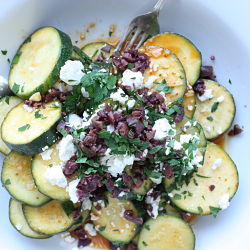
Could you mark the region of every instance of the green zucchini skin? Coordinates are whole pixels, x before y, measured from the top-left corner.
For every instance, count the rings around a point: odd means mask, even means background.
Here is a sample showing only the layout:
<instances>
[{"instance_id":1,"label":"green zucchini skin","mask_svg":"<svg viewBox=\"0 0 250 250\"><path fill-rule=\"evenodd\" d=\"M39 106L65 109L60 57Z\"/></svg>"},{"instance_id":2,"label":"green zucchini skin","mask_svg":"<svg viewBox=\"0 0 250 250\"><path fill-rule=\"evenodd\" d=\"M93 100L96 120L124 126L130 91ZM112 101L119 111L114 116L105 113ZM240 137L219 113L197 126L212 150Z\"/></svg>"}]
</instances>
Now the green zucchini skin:
<instances>
[{"instance_id":1,"label":"green zucchini skin","mask_svg":"<svg viewBox=\"0 0 250 250\"><path fill-rule=\"evenodd\" d=\"M22 203L18 202L11 198L9 201L9 218L10 222L15 229L21 234L29 238L40 239L46 239L51 237L50 235L40 234L32 230L29 226L24 216L22 208ZM17 225L19 224L22 226L20 230L17 229Z\"/></svg>"},{"instance_id":2,"label":"green zucchini skin","mask_svg":"<svg viewBox=\"0 0 250 250\"><path fill-rule=\"evenodd\" d=\"M73 46L72 54L71 59L76 60L80 60L84 65L88 64L88 65L92 62L89 56L86 54L79 48L75 46Z\"/></svg>"},{"instance_id":3,"label":"green zucchini skin","mask_svg":"<svg viewBox=\"0 0 250 250\"><path fill-rule=\"evenodd\" d=\"M1 126L3 121L7 114L11 109L17 105L23 100L18 97L14 96L7 96L0 99L0 126ZM10 153L11 149L3 142L1 134L1 129L0 132L0 152L1 152L6 155Z\"/></svg>"},{"instance_id":4,"label":"green zucchini skin","mask_svg":"<svg viewBox=\"0 0 250 250\"><path fill-rule=\"evenodd\" d=\"M31 157L27 156L21 155L14 151L12 151L5 159L3 165L1 175L1 179L2 183L5 188L13 198L19 201L28 205L37 207L41 206L45 204L51 200L50 198L40 193L35 185L31 172L30 166L31 162ZM9 184L4 184L8 181L9 179Z\"/></svg>"},{"instance_id":5,"label":"green zucchini skin","mask_svg":"<svg viewBox=\"0 0 250 250\"><path fill-rule=\"evenodd\" d=\"M37 92L39 92L42 94L46 93L57 81L59 79L60 69L65 63L65 62L71 58L72 52L72 43L70 38L68 35L52 26L47 26L40 28L33 32L24 42L19 48L11 63L11 69L9 75L9 86L13 93L23 99L27 99L33 94ZM14 88L14 84L21 84L23 83L13 82L12 79L12 75L14 70L16 66L19 62L17 61L21 60L23 52L22 50L23 46L29 44L27 43L32 42L32 36L33 36L39 31L43 29L51 29L55 31L59 35L61 42L60 54L54 66L48 74L47 78L42 81L38 86L29 91L22 91L21 87L17 92ZM26 70L28 69L23 69Z\"/></svg>"},{"instance_id":6,"label":"green zucchini skin","mask_svg":"<svg viewBox=\"0 0 250 250\"><path fill-rule=\"evenodd\" d=\"M58 140L60 136L57 130L56 129L57 125L61 118L61 105L57 108L55 108L59 111L54 115L58 117L55 119L54 123L50 125L44 133L36 135L33 136L31 141L26 143L25 141L24 143L18 142L14 142L13 140L8 133L9 128L10 129L18 129L15 127L9 127L8 122L12 120L12 119L8 118L14 115L11 113L18 112L14 109L19 109L18 113L19 112L29 112L27 111L23 111L21 107L22 103L21 103L9 112L5 118L1 126L2 138L5 143L10 149L15 151L21 154L28 155L35 155L35 154L43 152L46 148L52 145ZM29 119L33 119L37 122L39 120L32 117ZM36 111L35 109L31 114L33 115ZM32 127L31 121L28 121L27 124L31 124ZM38 109L43 111L47 109L46 108L44 109ZM47 104L49 106L52 102Z\"/></svg>"}]
</instances>

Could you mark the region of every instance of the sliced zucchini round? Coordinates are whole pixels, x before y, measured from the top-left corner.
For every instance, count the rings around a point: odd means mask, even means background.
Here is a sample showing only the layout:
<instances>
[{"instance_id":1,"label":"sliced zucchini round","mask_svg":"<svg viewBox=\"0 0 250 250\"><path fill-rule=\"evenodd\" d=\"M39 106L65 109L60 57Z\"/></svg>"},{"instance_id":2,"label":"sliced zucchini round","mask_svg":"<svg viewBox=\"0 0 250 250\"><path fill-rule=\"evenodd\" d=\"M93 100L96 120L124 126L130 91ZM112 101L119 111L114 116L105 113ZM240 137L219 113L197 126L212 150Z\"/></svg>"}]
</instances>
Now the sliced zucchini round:
<instances>
[{"instance_id":1,"label":"sliced zucchini round","mask_svg":"<svg viewBox=\"0 0 250 250\"><path fill-rule=\"evenodd\" d=\"M35 232L52 235L52 234L56 234L67 231L75 222L72 216L73 215L67 215L64 210L62 206L62 202L58 201L50 201L50 202L46 204L41 207L32 207L25 205L23 205L23 211L26 219L29 225Z\"/></svg>"},{"instance_id":2,"label":"sliced zucchini round","mask_svg":"<svg viewBox=\"0 0 250 250\"><path fill-rule=\"evenodd\" d=\"M195 93L192 88L191 86L189 89L188 87L183 97L183 103L185 117L186 116L190 118L193 118L196 107L196 100Z\"/></svg>"},{"instance_id":3,"label":"sliced zucchini round","mask_svg":"<svg viewBox=\"0 0 250 250\"><path fill-rule=\"evenodd\" d=\"M175 216L181 218L181 215L179 211L173 206L169 204L168 203L165 207L166 212L168 215Z\"/></svg>"},{"instance_id":4,"label":"sliced zucchini round","mask_svg":"<svg viewBox=\"0 0 250 250\"><path fill-rule=\"evenodd\" d=\"M102 54L105 59L109 59L112 54L114 50L114 47L111 45L107 43L103 42L93 42L85 45L82 49L83 52L90 57L93 61L97 60L98 57L101 52ZM101 49L108 46L109 48L110 46L110 51L107 52L107 51Z\"/></svg>"},{"instance_id":5,"label":"sliced zucchini round","mask_svg":"<svg viewBox=\"0 0 250 250\"><path fill-rule=\"evenodd\" d=\"M59 101L54 101L49 103L45 104L45 108L39 108L35 109L30 112L25 109L24 103L21 103L12 109L7 115L2 124L1 130L2 136L3 141L7 144L7 146L13 150L26 155L33 155L42 152L44 148L49 146L55 143L58 138L58 134L56 130L56 126L61 117L61 105Z\"/></svg>"},{"instance_id":6,"label":"sliced zucchini round","mask_svg":"<svg viewBox=\"0 0 250 250\"><path fill-rule=\"evenodd\" d=\"M35 185L31 172L30 165L31 161L31 157L29 156L20 155L19 153L12 151L5 159L3 165L1 175L1 179L2 183L5 187L12 197L21 202L27 204L31 206L40 206L48 202L50 198L40 193Z\"/></svg>"},{"instance_id":7,"label":"sliced zucchini round","mask_svg":"<svg viewBox=\"0 0 250 250\"><path fill-rule=\"evenodd\" d=\"M7 96L0 99L0 126L1 128L2 123L5 118L7 114L11 109L17 105L23 100L18 97L14 96ZM1 129L0 132L0 152L1 152L6 155L10 153L10 151L11 151L7 145L3 142L1 134Z\"/></svg>"},{"instance_id":8,"label":"sliced zucchini round","mask_svg":"<svg viewBox=\"0 0 250 250\"><path fill-rule=\"evenodd\" d=\"M145 70L144 77L144 81L145 83L149 82L151 77L154 76L156 79L150 88L149 87L150 91L156 91L161 92L165 95L166 101L165 99L167 105L177 100L184 95L187 87L186 84L186 79L185 72L181 63L179 60L170 50L154 46L148 47L143 47L138 50L142 53L146 53L149 57L150 63L150 67Z\"/></svg>"},{"instance_id":9,"label":"sliced zucchini round","mask_svg":"<svg viewBox=\"0 0 250 250\"><path fill-rule=\"evenodd\" d=\"M170 198L174 205L183 210L190 213L203 215L212 213L211 209L215 208L220 209L220 204L221 200L224 195L228 195L230 201L235 194L237 190L239 181L238 174L236 166L230 157L221 147L217 145L212 143L208 143L203 167L199 168L197 173L194 174L189 184L188 185L184 185L178 190L171 191L174 197ZM186 190L190 195L183 195Z\"/></svg>"},{"instance_id":10,"label":"sliced zucchini round","mask_svg":"<svg viewBox=\"0 0 250 250\"><path fill-rule=\"evenodd\" d=\"M200 73L200 69L202 61L201 53L200 52L190 40L179 34L173 33L161 33L149 39L145 42L143 46L157 46L169 49L170 50L178 57L182 64L185 70L188 83L192 85L196 82L199 77Z\"/></svg>"},{"instance_id":11,"label":"sliced zucchini round","mask_svg":"<svg viewBox=\"0 0 250 250\"><path fill-rule=\"evenodd\" d=\"M23 235L27 237L39 239L43 239L51 237L51 236L43 234L40 234L32 230L28 224L23 213L22 205L23 204L13 199L10 199L9 204L9 219L11 223L16 230Z\"/></svg>"},{"instance_id":12,"label":"sliced zucchini round","mask_svg":"<svg viewBox=\"0 0 250 250\"><path fill-rule=\"evenodd\" d=\"M80 219L76 221L76 223L72 225L72 227L67 231L71 232L73 231L85 223L89 217L90 213L90 210L83 210L81 214L81 215Z\"/></svg>"},{"instance_id":13,"label":"sliced zucchini round","mask_svg":"<svg viewBox=\"0 0 250 250\"><path fill-rule=\"evenodd\" d=\"M137 232L138 225L134 224L134 223L127 220L123 217L124 210L133 210L134 216L138 216L138 212L137 210L131 201L121 200L115 198L111 198L111 196L108 192L106 195L107 199L107 202L106 206L102 207L100 211L96 210L94 206L92 206L92 214L96 218L93 221L94 225L99 228L98 232L104 237L115 244L125 244L130 242L136 234Z\"/></svg>"},{"instance_id":14,"label":"sliced zucchini round","mask_svg":"<svg viewBox=\"0 0 250 250\"><path fill-rule=\"evenodd\" d=\"M157 250L155 249L162 250L194 250L195 246L195 237L191 227L186 222L181 219L174 216L166 215L162 216L159 216L155 219L150 219L144 224L139 236L138 249L141 250Z\"/></svg>"},{"instance_id":15,"label":"sliced zucchini round","mask_svg":"<svg viewBox=\"0 0 250 250\"><path fill-rule=\"evenodd\" d=\"M213 97L203 102L196 98L197 102L197 107L194 115L194 119L195 119L201 124L204 129L205 134L207 139L212 140L224 133L230 128L233 122L235 116L236 110L235 103L233 97L229 91L224 87L218 83L214 81L210 80L203 80L205 84L207 90L212 90Z\"/></svg>"},{"instance_id":16,"label":"sliced zucchini round","mask_svg":"<svg viewBox=\"0 0 250 250\"><path fill-rule=\"evenodd\" d=\"M56 149L57 144L55 144L48 149L53 151L52 152L50 156L51 159L47 160L43 160L42 156L39 154L35 155L32 160L31 167L32 174L36 185L39 191L49 197L56 200L65 201L70 199L69 195L65 188L60 187L55 185L53 185L46 179L45 174L46 170L54 165L59 165L61 164L61 160L59 158L59 153L57 147Z\"/></svg>"},{"instance_id":17,"label":"sliced zucchini round","mask_svg":"<svg viewBox=\"0 0 250 250\"><path fill-rule=\"evenodd\" d=\"M71 54L71 59L75 60L79 60L83 62L82 63L85 65L86 64L90 64L91 62L91 60L88 55L87 55L79 48L75 46L73 46L72 55Z\"/></svg>"},{"instance_id":18,"label":"sliced zucchini round","mask_svg":"<svg viewBox=\"0 0 250 250\"><path fill-rule=\"evenodd\" d=\"M72 52L72 45L70 37L66 34L53 27L43 27L37 30L28 37L20 47L12 61L9 77L9 87L15 94L24 99L27 99L36 92L43 94L54 85L59 78L60 69L71 56Z\"/></svg>"}]
</instances>

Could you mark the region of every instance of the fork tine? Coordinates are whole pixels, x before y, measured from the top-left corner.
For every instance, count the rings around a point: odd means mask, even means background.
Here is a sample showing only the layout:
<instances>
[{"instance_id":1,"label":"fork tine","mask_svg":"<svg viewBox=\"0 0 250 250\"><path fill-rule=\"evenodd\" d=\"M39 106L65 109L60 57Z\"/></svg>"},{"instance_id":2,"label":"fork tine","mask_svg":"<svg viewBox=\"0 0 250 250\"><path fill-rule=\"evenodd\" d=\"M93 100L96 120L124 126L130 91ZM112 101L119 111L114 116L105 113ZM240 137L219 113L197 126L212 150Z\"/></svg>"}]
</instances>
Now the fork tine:
<instances>
[{"instance_id":1,"label":"fork tine","mask_svg":"<svg viewBox=\"0 0 250 250\"><path fill-rule=\"evenodd\" d=\"M148 34L144 33L143 33L139 42L136 47L136 49L139 49L144 42L148 37Z\"/></svg>"},{"instance_id":2,"label":"fork tine","mask_svg":"<svg viewBox=\"0 0 250 250\"><path fill-rule=\"evenodd\" d=\"M135 31L135 32L130 41L129 44L128 44L126 49L130 49L134 44L135 42L138 38L142 31L142 30L139 26Z\"/></svg>"},{"instance_id":3,"label":"fork tine","mask_svg":"<svg viewBox=\"0 0 250 250\"><path fill-rule=\"evenodd\" d=\"M126 41L131 34L135 27L134 25L132 26L131 24L128 28L127 32L125 33L117 46L114 51L115 51L115 52L120 50L123 46Z\"/></svg>"}]
</instances>

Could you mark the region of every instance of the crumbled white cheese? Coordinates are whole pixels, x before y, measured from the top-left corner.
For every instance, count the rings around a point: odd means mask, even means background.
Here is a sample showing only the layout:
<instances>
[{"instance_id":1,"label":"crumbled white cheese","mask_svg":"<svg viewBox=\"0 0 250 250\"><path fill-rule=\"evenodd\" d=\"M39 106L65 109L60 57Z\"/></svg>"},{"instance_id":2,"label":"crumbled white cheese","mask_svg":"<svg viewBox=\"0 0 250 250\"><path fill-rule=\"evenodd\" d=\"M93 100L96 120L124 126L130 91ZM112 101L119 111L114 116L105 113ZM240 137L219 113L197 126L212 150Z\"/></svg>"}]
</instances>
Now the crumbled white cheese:
<instances>
[{"instance_id":1,"label":"crumbled white cheese","mask_svg":"<svg viewBox=\"0 0 250 250\"><path fill-rule=\"evenodd\" d=\"M15 225L16 229L20 231L22 229L23 225L19 223L20 224L17 224Z\"/></svg>"},{"instance_id":2,"label":"crumbled white cheese","mask_svg":"<svg viewBox=\"0 0 250 250\"><path fill-rule=\"evenodd\" d=\"M174 150L181 150L182 148L182 147L181 143L175 140L174 143L174 148L173 146Z\"/></svg>"},{"instance_id":3,"label":"crumbled white cheese","mask_svg":"<svg viewBox=\"0 0 250 250\"><path fill-rule=\"evenodd\" d=\"M171 153L171 148L166 145L166 148L165 155L169 155L170 151Z\"/></svg>"},{"instance_id":4,"label":"crumbled white cheese","mask_svg":"<svg viewBox=\"0 0 250 250\"><path fill-rule=\"evenodd\" d=\"M73 137L71 135L67 135L67 136L62 138L62 140L58 143L57 148L59 152L59 156L60 160L64 161L68 161L71 157L75 155L76 151L76 148L74 144L73 143Z\"/></svg>"},{"instance_id":5,"label":"crumbled white cheese","mask_svg":"<svg viewBox=\"0 0 250 250\"><path fill-rule=\"evenodd\" d=\"M171 193L168 193L168 196L172 198L175 196Z\"/></svg>"},{"instance_id":6,"label":"crumbled white cheese","mask_svg":"<svg viewBox=\"0 0 250 250\"><path fill-rule=\"evenodd\" d=\"M218 204L219 202L219 207L223 210L227 208L230 204L229 199L230 199L230 195L227 193L223 195L220 197Z\"/></svg>"},{"instance_id":7,"label":"crumbled white cheese","mask_svg":"<svg viewBox=\"0 0 250 250\"><path fill-rule=\"evenodd\" d=\"M220 103L224 101L225 97L224 99L224 96L219 96L221 97L218 97L216 101Z\"/></svg>"},{"instance_id":8,"label":"crumbled white cheese","mask_svg":"<svg viewBox=\"0 0 250 250\"><path fill-rule=\"evenodd\" d=\"M108 171L112 176L117 177L117 175L122 173L125 167L129 165L133 165L133 164L135 160L135 156L133 155L126 155L128 154L122 155L111 155L110 153L110 149L108 149L103 157L100 158L100 161L102 165L109 166Z\"/></svg>"},{"instance_id":9,"label":"crumbled white cheese","mask_svg":"<svg viewBox=\"0 0 250 250\"><path fill-rule=\"evenodd\" d=\"M42 100L42 96L41 96L40 92L37 92L35 93L31 96L30 96L29 100L31 101L38 102Z\"/></svg>"},{"instance_id":10,"label":"crumbled white cheese","mask_svg":"<svg viewBox=\"0 0 250 250\"><path fill-rule=\"evenodd\" d=\"M128 69L124 71L121 84L125 86L129 86L133 89L141 89L143 85L143 80L144 78L141 72L134 72Z\"/></svg>"},{"instance_id":11,"label":"crumbled white cheese","mask_svg":"<svg viewBox=\"0 0 250 250\"><path fill-rule=\"evenodd\" d=\"M77 186L80 180L78 179L76 179L68 183L68 185L66 189L66 190L68 193L70 197L70 199L73 203L77 203L79 199L77 195Z\"/></svg>"},{"instance_id":12,"label":"crumbled white cheese","mask_svg":"<svg viewBox=\"0 0 250 250\"><path fill-rule=\"evenodd\" d=\"M142 157L146 158L144 157L146 157L148 153L148 149L145 149L142 154Z\"/></svg>"},{"instance_id":13,"label":"crumbled white cheese","mask_svg":"<svg viewBox=\"0 0 250 250\"><path fill-rule=\"evenodd\" d=\"M173 132L173 137L176 133L176 130L173 129L169 122L166 118L162 118L157 120L156 120L154 125L153 128L156 132L155 131L154 139L158 140L162 140L163 139L167 136L168 136L169 131L172 130Z\"/></svg>"},{"instance_id":14,"label":"crumbled white cheese","mask_svg":"<svg viewBox=\"0 0 250 250\"><path fill-rule=\"evenodd\" d=\"M217 130L218 135L219 134L222 134L223 132L221 127L220 126Z\"/></svg>"},{"instance_id":15,"label":"crumbled white cheese","mask_svg":"<svg viewBox=\"0 0 250 250\"><path fill-rule=\"evenodd\" d=\"M96 236L97 234L96 230L95 229L93 224L89 223L88 223L86 224L85 224L84 228L87 233L91 236Z\"/></svg>"},{"instance_id":16,"label":"crumbled white cheese","mask_svg":"<svg viewBox=\"0 0 250 250\"><path fill-rule=\"evenodd\" d=\"M149 89L153 87L154 83L158 77L154 75L150 76L144 84L144 88L145 87Z\"/></svg>"},{"instance_id":17,"label":"crumbled white cheese","mask_svg":"<svg viewBox=\"0 0 250 250\"><path fill-rule=\"evenodd\" d=\"M193 166L202 167L201 163L203 160L203 156L197 148L196 150L195 150L192 152L193 156L193 160L191 161L191 165Z\"/></svg>"},{"instance_id":18,"label":"crumbled white cheese","mask_svg":"<svg viewBox=\"0 0 250 250\"><path fill-rule=\"evenodd\" d=\"M189 105L188 105L187 109L190 111L194 110L193 109L193 106Z\"/></svg>"},{"instance_id":19,"label":"crumbled white cheese","mask_svg":"<svg viewBox=\"0 0 250 250\"><path fill-rule=\"evenodd\" d=\"M127 105L128 109L132 109L134 106L136 102L135 100L129 100L127 103Z\"/></svg>"},{"instance_id":20,"label":"crumbled white cheese","mask_svg":"<svg viewBox=\"0 0 250 250\"><path fill-rule=\"evenodd\" d=\"M53 149L49 149L41 153L40 154L43 160L50 160L51 158L51 154L53 151Z\"/></svg>"},{"instance_id":21,"label":"crumbled white cheese","mask_svg":"<svg viewBox=\"0 0 250 250\"><path fill-rule=\"evenodd\" d=\"M82 126L82 118L79 116L75 114L69 114L68 119L68 125L71 127L78 128Z\"/></svg>"},{"instance_id":22,"label":"crumbled white cheese","mask_svg":"<svg viewBox=\"0 0 250 250\"><path fill-rule=\"evenodd\" d=\"M212 130L210 126L206 126L205 129L208 131L206 132L211 132Z\"/></svg>"},{"instance_id":23,"label":"crumbled white cheese","mask_svg":"<svg viewBox=\"0 0 250 250\"><path fill-rule=\"evenodd\" d=\"M125 93L121 88L118 88L117 91L111 94L110 97L113 101L117 101L122 104L124 105L127 100L128 102L128 97Z\"/></svg>"},{"instance_id":24,"label":"crumbled white cheese","mask_svg":"<svg viewBox=\"0 0 250 250\"><path fill-rule=\"evenodd\" d=\"M43 152L49 149L49 147L47 146L43 147L42 150Z\"/></svg>"},{"instance_id":25,"label":"crumbled white cheese","mask_svg":"<svg viewBox=\"0 0 250 250\"><path fill-rule=\"evenodd\" d=\"M71 244L75 242L77 240L75 238L69 235L70 236L66 236L64 239L65 242L69 244Z\"/></svg>"},{"instance_id":26,"label":"crumbled white cheese","mask_svg":"<svg viewBox=\"0 0 250 250\"><path fill-rule=\"evenodd\" d=\"M189 143L192 138L192 135L190 134L182 134L184 135L180 135L180 143L182 143L180 144Z\"/></svg>"},{"instance_id":27,"label":"crumbled white cheese","mask_svg":"<svg viewBox=\"0 0 250 250\"><path fill-rule=\"evenodd\" d=\"M62 166L60 165L54 165L51 167L47 168L44 174L45 178L53 185L58 186L63 188L67 186L67 180L64 174L63 175Z\"/></svg>"},{"instance_id":28,"label":"crumbled white cheese","mask_svg":"<svg viewBox=\"0 0 250 250\"><path fill-rule=\"evenodd\" d=\"M73 61L74 60L69 60L67 61L66 61L64 66L62 68L61 66L60 75L60 79L69 85L77 85L80 83L81 79L85 74L83 71L84 70L84 66L81 62L77 60Z\"/></svg>"},{"instance_id":29,"label":"crumbled white cheese","mask_svg":"<svg viewBox=\"0 0 250 250\"><path fill-rule=\"evenodd\" d=\"M220 165L221 167L222 161L222 160L223 159L220 158L216 159L211 167L212 170L216 170Z\"/></svg>"},{"instance_id":30,"label":"crumbled white cheese","mask_svg":"<svg viewBox=\"0 0 250 250\"><path fill-rule=\"evenodd\" d=\"M92 213L91 212L91 217L90 218L92 221L100 219L99 218L99 217L95 215Z\"/></svg>"},{"instance_id":31,"label":"crumbled white cheese","mask_svg":"<svg viewBox=\"0 0 250 250\"><path fill-rule=\"evenodd\" d=\"M23 109L27 111L28 112L32 112L34 109L31 107L25 104L23 105Z\"/></svg>"},{"instance_id":32,"label":"crumbled white cheese","mask_svg":"<svg viewBox=\"0 0 250 250\"><path fill-rule=\"evenodd\" d=\"M60 82L58 82L53 86L61 92L68 92L72 91L73 87L67 84Z\"/></svg>"},{"instance_id":33,"label":"crumbled white cheese","mask_svg":"<svg viewBox=\"0 0 250 250\"><path fill-rule=\"evenodd\" d=\"M82 203L82 208L81 206L82 211L87 210L91 210L92 204L91 205L91 200L89 198L85 198Z\"/></svg>"},{"instance_id":34,"label":"crumbled white cheese","mask_svg":"<svg viewBox=\"0 0 250 250\"><path fill-rule=\"evenodd\" d=\"M114 126L112 125L108 125L107 127L107 131L110 133L114 132Z\"/></svg>"},{"instance_id":35,"label":"crumbled white cheese","mask_svg":"<svg viewBox=\"0 0 250 250\"><path fill-rule=\"evenodd\" d=\"M148 211L147 209L147 211L150 216L152 216L152 218L156 219L158 215L158 212L160 200L160 196L158 196L154 201L154 198L149 194L152 194L153 190L152 188L147 194L146 200L145 201L146 203L151 205L152 207L152 211Z\"/></svg>"},{"instance_id":36,"label":"crumbled white cheese","mask_svg":"<svg viewBox=\"0 0 250 250\"><path fill-rule=\"evenodd\" d=\"M6 90L4 89L8 86L8 82L7 79L6 79L2 76L0 74L0 91Z\"/></svg>"},{"instance_id":37,"label":"crumbled white cheese","mask_svg":"<svg viewBox=\"0 0 250 250\"><path fill-rule=\"evenodd\" d=\"M203 102L212 98L213 98L212 89L206 89L203 95L199 96L201 95L197 95L198 99L202 102Z\"/></svg>"},{"instance_id":38,"label":"crumbled white cheese","mask_svg":"<svg viewBox=\"0 0 250 250\"><path fill-rule=\"evenodd\" d=\"M86 90L83 86L81 89L82 96L86 98L89 98L89 92L87 91Z\"/></svg>"}]
</instances>

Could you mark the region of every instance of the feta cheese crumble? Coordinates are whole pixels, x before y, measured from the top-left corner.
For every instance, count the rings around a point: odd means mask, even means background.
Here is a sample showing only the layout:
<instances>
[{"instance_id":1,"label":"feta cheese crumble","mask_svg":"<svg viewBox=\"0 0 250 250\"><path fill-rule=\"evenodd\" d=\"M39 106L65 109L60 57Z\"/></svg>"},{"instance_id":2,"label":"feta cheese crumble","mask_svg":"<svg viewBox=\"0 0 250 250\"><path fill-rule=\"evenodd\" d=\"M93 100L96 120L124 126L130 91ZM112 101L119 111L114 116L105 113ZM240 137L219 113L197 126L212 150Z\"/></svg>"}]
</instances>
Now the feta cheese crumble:
<instances>
[{"instance_id":1,"label":"feta cheese crumble","mask_svg":"<svg viewBox=\"0 0 250 250\"><path fill-rule=\"evenodd\" d=\"M64 66L62 68L61 66L60 75L60 79L69 85L77 85L80 83L81 79L85 74L82 70L84 70L84 66L80 61L76 60L77 61L69 60L67 61L66 61Z\"/></svg>"},{"instance_id":2,"label":"feta cheese crumble","mask_svg":"<svg viewBox=\"0 0 250 250\"><path fill-rule=\"evenodd\" d=\"M71 157L75 155L76 151L76 148L74 144L73 143L73 137L71 135L67 135L67 136L62 138L62 139L57 146L57 148L59 152L59 156L60 160L64 161L68 161Z\"/></svg>"},{"instance_id":3,"label":"feta cheese crumble","mask_svg":"<svg viewBox=\"0 0 250 250\"><path fill-rule=\"evenodd\" d=\"M49 149L41 153L40 154L43 160L50 160L51 158L51 154L53 151L53 149Z\"/></svg>"},{"instance_id":4,"label":"feta cheese crumble","mask_svg":"<svg viewBox=\"0 0 250 250\"><path fill-rule=\"evenodd\" d=\"M89 98L89 92L87 91L86 90L83 86L81 89L82 96L86 98Z\"/></svg>"},{"instance_id":5,"label":"feta cheese crumble","mask_svg":"<svg viewBox=\"0 0 250 250\"><path fill-rule=\"evenodd\" d=\"M219 96L221 97L218 97L216 101L220 103L224 101L225 97L224 99L224 96Z\"/></svg>"},{"instance_id":6,"label":"feta cheese crumble","mask_svg":"<svg viewBox=\"0 0 250 250\"><path fill-rule=\"evenodd\" d=\"M222 163L222 159L221 158L217 158L219 159L216 159L211 167L212 170L216 170Z\"/></svg>"},{"instance_id":7,"label":"feta cheese crumble","mask_svg":"<svg viewBox=\"0 0 250 250\"><path fill-rule=\"evenodd\" d=\"M230 197L228 193L225 194L220 197L218 204L219 202L219 207L223 210L227 208L228 206L229 208L230 203L229 201Z\"/></svg>"},{"instance_id":8,"label":"feta cheese crumble","mask_svg":"<svg viewBox=\"0 0 250 250\"><path fill-rule=\"evenodd\" d=\"M84 228L87 233L91 236L96 236L97 234L96 230L95 229L93 224L89 223L88 223L86 224L85 224Z\"/></svg>"},{"instance_id":9,"label":"feta cheese crumble","mask_svg":"<svg viewBox=\"0 0 250 250\"><path fill-rule=\"evenodd\" d=\"M144 84L144 88L145 87L149 89L153 87L154 83L158 77L153 75L151 76L150 76Z\"/></svg>"},{"instance_id":10,"label":"feta cheese crumble","mask_svg":"<svg viewBox=\"0 0 250 250\"><path fill-rule=\"evenodd\" d=\"M143 80L144 78L141 72L134 72L128 69L124 71L121 84L124 86L129 86L133 89L141 89L143 85Z\"/></svg>"},{"instance_id":11,"label":"feta cheese crumble","mask_svg":"<svg viewBox=\"0 0 250 250\"><path fill-rule=\"evenodd\" d=\"M19 223L20 224L16 224L15 226L18 231L20 231L22 229L23 225Z\"/></svg>"},{"instance_id":12,"label":"feta cheese crumble","mask_svg":"<svg viewBox=\"0 0 250 250\"><path fill-rule=\"evenodd\" d=\"M23 105L23 109L27 111L28 112L32 112L33 110L33 108L25 104Z\"/></svg>"},{"instance_id":13,"label":"feta cheese crumble","mask_svg":"<svg viewBox=\"0 0 250 250\"><path fill-rule=\"evenodd\" d=\"M151 205L152 207L152 211L148 211L147 209L147 211L150 216L152 216L153 219L156 219L158 215L159 206L160 202L160 196L158 196L154 201L154 198L150 195L153 191L153 189L151 189L147 194L146 200L145 201L146 203Z\"/></svg>"},{"instance_id":14,"label":"feta cheese crumble","mask_svg":"<svg viewBox=\"0 0 250 250\"><path fill-rule=\"evenodd\" d=\"M212 89L206 89L203 95L202 96L198 95L197 96L200 101L203 102L212 98L213 98Z\"/></svg>"},{"instance_id":15,"label":"feta cheese crumble","mask_svg":"<svg viewBox=\"0 0 250 250\"><path fill-rule=\"evenodd\" d=\"M82 209L82 211L87 210L91 210L92 204L90 199L89 198L87 198L85 199L84 200L82 203L81 211Z\"/></svg>"},{"instance_id":16,"label":"feta cheese crumble","mask_svg":"<svg viewBox=\"0 0 250 250\"><path fill-rule=\"evenodd\" d=\"M82 118L79 116L75 114L69 114L68 119L68 125L71 127L78 128L82 126Z\"/></svg>"},{"instance_id":17,"label":"feta cheese crumble","mask_svg":"<svg viewBox=\"0 0 250 250\"><path fill-rule=\"evenodd\" d=\"M69 244L71 244L75 242L77 240L75 238L69 235L70 236L66 236L64 239L65 242Z\"/></svg>"},{"instance_id":18,"label":"feta cheese crumble","mask_svg":"<svg viewBox=\"0 0 250 250\"><path fill-rule=\"evenodd\" d=\"M155 133L154 139L159 140L161 140L165 138L169 133L171 129L173 132L173 137L176 133L176 130L172 128L172 127L169 122L166 118L162 118L157 120L156 120L154 125L153 128L153 130L157 131Z\"/></svg>"},{"instance_id":19,"label":"feta cheese crumble","mask_svg":"<svg viewBox=\"0 0 250 250\"><path fill-rule=\"evenodd\" d=\"M128 109L132 109L134 106L136 102L135 100L129 100L127 103L127 105Z\"/></svg>"},{"instance_id":20,"label":"feta cheese crumble","mask_svg":"<svg viewBox=\"0 0 250 250\"><path fill-rule=\"evenodd\" d=\"M114 177L115 177L119 176L117 175L122 173L126 166L130 165L134 165L133 164L135 160L135 156L133 155L126 155L128 154L122 155L111 155L110 153L110 149L108 149L105 154L105 156L101 157L100 160L101 164L104 165L108 166L108 172Z\"/></svg>"},{"instance_id":21,"label":"feta cheese crumble","mask_svg":"<svg viewBox=\"0 0 250 250\"><path fill-rule=\"evenodd\" d=\"M76 179L68 183L68 185L66 189L66 190L68 193L70 197L70 199L73 203L77 203L79 199L78 200L77 191L77 186L80 180L78 179Z\"/></svg>"},{"instance_id":22,"label":"feta cheese crumble","mask_svg":"<svg viewBox=\"0 0 250 250\"><path fill-rule=\"evenodd\" d=\"M53 185L58 186L63 188L67 186L67 180L64 174L63 175L62 166L60 165L54 165L51 167L46 169L45 173L44 174L45 178Z\"/></svg>"},{"instance_id":23,"label":"feta cheese crumble","mask_svg":"<svg viewBox=\"0 0 250 250\"><path fill-rule=\"evenodd\" d=\"M128 97L125 93L121 88L118 88L117 91L111 94L110 97L113 101L117 101L122 104L124 105L127 100L128 102Z\"/></svg>"}]
</instances>

